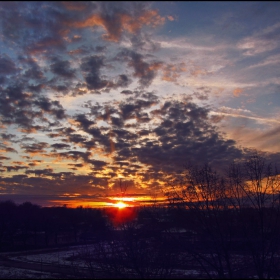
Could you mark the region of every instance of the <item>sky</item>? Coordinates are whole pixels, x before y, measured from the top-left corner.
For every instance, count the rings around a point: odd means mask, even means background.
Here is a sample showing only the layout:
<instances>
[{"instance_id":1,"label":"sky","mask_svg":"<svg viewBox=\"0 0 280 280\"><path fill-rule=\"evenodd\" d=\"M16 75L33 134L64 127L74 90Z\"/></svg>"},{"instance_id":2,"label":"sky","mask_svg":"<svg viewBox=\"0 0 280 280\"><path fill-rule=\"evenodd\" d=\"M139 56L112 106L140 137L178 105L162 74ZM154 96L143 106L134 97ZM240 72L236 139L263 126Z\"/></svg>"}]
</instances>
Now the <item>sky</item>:
<instances>
[{"instance_id":1,"label":"sky","mask_svg":"<svg viewBox=\"0 0 280 280\"><path fill-rule=\"evenodd\" d=\"M266 153L275 163L280 161L280 2L256 1L219 2L179 1L138 2L134 1L50 2L11 2L0 2L0 200L10 199L17 203L28 201L44 206L59 205L101 207L111 204L123 194L126 201L139 204L164 200L165 187L174 175L182 173L187 163L196 164L208 163L221 170L233 161L241 159L256 151Z\"/></svg>"}]
</instances>

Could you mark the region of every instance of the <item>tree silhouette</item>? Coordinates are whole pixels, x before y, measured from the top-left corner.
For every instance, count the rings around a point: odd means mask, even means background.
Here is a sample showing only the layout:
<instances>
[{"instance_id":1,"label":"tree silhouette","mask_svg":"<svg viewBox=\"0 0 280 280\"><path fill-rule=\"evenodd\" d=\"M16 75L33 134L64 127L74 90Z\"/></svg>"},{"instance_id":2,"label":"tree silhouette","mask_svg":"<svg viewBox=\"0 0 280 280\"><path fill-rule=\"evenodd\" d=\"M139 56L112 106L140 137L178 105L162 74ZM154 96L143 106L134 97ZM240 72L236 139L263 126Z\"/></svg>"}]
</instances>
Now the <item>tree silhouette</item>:
<instances>
[{"instance_id":1,"label":"tree silhouette","mask_svg":"<svg viewBox=\"0 0 280 280\"><path fill-rule=\"evenodd\" d=\"M256 154L241 163L232 163L226 176L220 175L208 165L200 166L187 166L185 173L171 184L171 190L167 194L172 209L177 209L179 213L189 212L192 218L186 227L196 233L197 242L193 243L183 242L185 251L205 272L208 277L228 278L243 277L248 277L255 273L260 278L279 277L279 249L280 210L279 201L280 187L278 170L272 168L272 164L267 162L264 156Z\"/></svg>"}]
</instances>

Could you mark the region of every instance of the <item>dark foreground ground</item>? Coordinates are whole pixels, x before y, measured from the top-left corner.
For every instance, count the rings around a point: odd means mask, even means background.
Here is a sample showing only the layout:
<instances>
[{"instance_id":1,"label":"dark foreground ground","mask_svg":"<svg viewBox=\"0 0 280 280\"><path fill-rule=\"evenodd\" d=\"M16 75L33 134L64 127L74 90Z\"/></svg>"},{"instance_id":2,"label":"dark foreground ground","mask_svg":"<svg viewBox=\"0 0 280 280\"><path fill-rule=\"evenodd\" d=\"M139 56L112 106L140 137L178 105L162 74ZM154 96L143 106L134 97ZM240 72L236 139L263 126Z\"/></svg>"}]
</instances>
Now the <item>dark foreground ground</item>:
<instances>
[{"instance_id":1,"label":"dark foreground ground","mask_svg":"<svg viewBox=\"0 0 280 280\"><path fill-rule=\"evenodd\" d=\"M82 279L109 279L107 278L115 279L119 277L103 272L99 269L91 268L84 263L73 261L74 252L80 252L83 250L83 246L66 246L64 247L17 252L1 253L0 256L0 279ZM195 270L190 269L188 270L176 270L172 275L172 279L184 279L196 277L200 279L202 275ZM138 278L132 275L131 274L128 278Z\"/></svg>"}]
</instances>

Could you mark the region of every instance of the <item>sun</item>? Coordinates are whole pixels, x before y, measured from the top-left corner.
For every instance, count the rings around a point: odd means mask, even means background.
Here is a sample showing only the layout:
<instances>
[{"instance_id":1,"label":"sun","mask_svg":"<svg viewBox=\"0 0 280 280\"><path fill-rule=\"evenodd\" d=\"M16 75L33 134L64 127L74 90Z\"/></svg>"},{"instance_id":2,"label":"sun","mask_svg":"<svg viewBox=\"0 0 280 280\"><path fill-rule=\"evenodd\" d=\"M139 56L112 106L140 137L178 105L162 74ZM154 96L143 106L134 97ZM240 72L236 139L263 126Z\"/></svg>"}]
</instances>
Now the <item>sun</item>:
<instances>
[{"instance_id":1,"label":"sun","mask_svg":"<svg viewBox=\"0 0 280 280\"><path fill-rule=\"evenodd\" d=\"M126 205L128 204L123 203L125 202L120 201L116 203L115 206L116 207L120 209L122 209L128 206Z\"/></svg>"}]
</instances>

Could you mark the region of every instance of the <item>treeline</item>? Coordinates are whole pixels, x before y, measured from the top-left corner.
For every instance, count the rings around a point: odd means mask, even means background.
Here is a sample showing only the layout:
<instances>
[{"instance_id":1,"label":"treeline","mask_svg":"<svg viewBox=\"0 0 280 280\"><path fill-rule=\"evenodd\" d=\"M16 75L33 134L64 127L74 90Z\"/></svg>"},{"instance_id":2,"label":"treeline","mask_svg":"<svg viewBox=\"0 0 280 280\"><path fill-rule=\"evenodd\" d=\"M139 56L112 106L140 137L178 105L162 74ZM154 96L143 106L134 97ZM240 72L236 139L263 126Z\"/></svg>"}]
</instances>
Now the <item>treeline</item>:
<instances>
[{"instance_id":1,"label":"treeline","mask_svg":"<svg viewBox=\"0 0 280 280\"><path fill-rule=\"evenodd\" d=\"M61 245L66 244L74 244L85 240L89 240L89 237L97 239L99 235L105 235L99 232L106 230L106 220L101 211L97 209L78 207L79 208L56 207L41 207L38 205L27 202L18 205L11 201L2 201L0 204L0 251L18 250L25 249L30 249Z\"/></svg>"}]
</instances>

